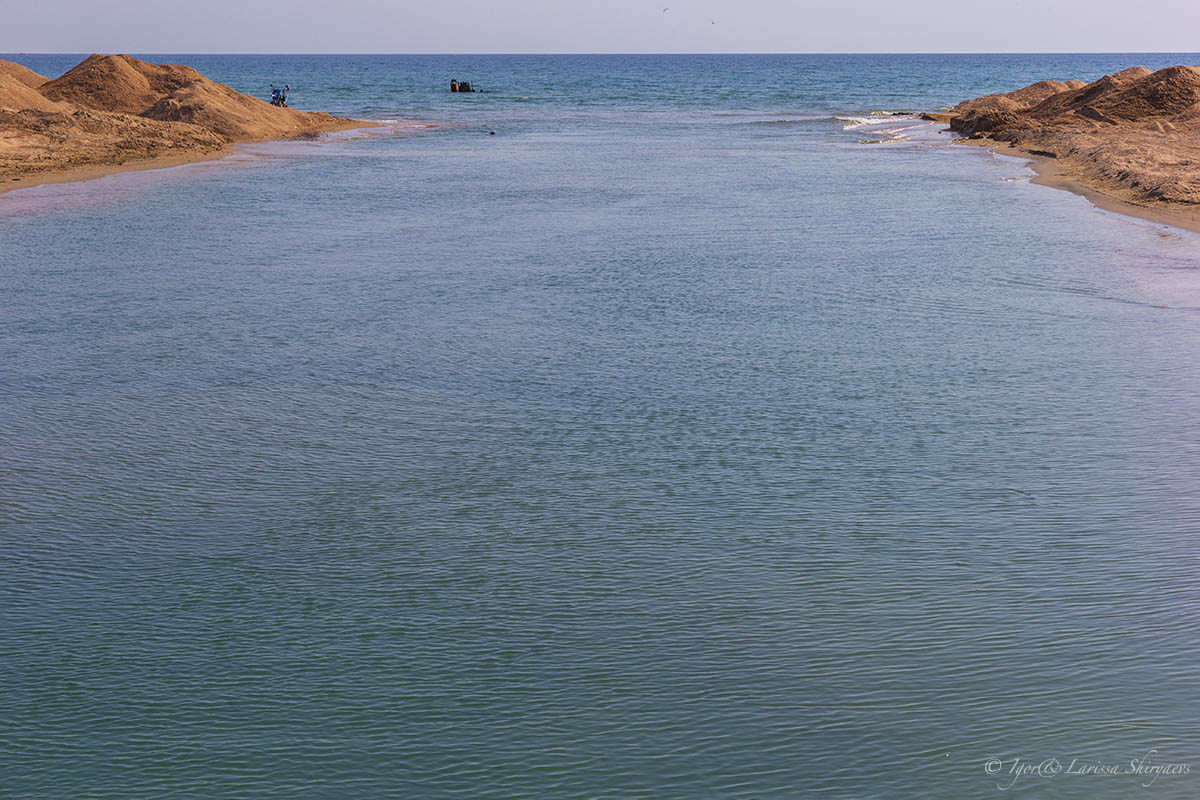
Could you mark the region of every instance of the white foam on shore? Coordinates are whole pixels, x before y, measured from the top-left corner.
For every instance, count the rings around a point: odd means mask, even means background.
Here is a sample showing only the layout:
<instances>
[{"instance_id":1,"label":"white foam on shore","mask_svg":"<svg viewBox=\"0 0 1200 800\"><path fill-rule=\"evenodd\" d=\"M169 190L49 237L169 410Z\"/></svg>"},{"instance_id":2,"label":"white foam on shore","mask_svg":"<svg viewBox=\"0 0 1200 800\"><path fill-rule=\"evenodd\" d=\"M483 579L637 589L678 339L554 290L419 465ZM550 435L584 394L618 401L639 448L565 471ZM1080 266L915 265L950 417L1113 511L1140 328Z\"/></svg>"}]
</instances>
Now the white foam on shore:
<instances>
[{"instance_id":1,"label":"white foam on shore","mask_svg":"<svg viewBox=\"0 0 1200 800\"><path fill-rule=\"evenodd\" d=\"M914 115L903 115L884 112L871 112L875 116L865 117L851 117L835 116L833 120L846 123L841 128L846 131L855 131L868 128L874 131L884 131L891 127L895 127L897 123L920 123L920 118ZM914 124L900 125L896 130L904 130L915 126Z\"/></svg>"},{"instance_id":2,"label":"white foam on shore","mask_svg":"<svg viewBox=\"0 0 1200 800\"><path fill-rule=\"evenodd\" d=\"M866 137L858 140L860 144L887 144L909 142L914 140L923 141L928 137L922 135L926 128L932 127L933 123L912 114L880 111L871 112L871 116L840 116L832 118L842 124L842 130Z\"/></svg>"}]
</instances>

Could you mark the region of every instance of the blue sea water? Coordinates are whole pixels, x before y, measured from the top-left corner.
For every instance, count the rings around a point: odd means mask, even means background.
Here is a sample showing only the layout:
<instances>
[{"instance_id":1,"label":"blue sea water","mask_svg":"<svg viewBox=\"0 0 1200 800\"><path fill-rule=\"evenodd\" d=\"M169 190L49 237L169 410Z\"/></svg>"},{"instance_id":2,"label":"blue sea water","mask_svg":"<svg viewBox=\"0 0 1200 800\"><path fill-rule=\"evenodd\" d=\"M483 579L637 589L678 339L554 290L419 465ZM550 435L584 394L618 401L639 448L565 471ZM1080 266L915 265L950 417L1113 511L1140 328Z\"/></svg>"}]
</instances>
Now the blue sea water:
<instances>
[{"instance_id":1,"label":"blue sea water","mask_svg":"<svg viewBox=\"0 0 1200 800\"><path fill-rule=\"evenodd\" d=\"M291 83L293 106L396 122L368 137L256 145L222 162L0 194L0 796L16 798L738 798L1195 797L1200 773L1196 531L1200 523L1200 371L1200 238L1097 210L1080 197L1031 184L1023 162L956 145L938 127L901 115L1048 78L1092 78L1135 64L1196 63L1195 54L1017 56L161 56L263 97L270 82ZM2 56L56 76L81 56ZM1130 774L1139 762L1189 766L1190 774ZM484 94L450 95L449 78L474 80ZM1081 774L1088 764L1116 765L1119 775Z\"/></svg>"}]
</instances>

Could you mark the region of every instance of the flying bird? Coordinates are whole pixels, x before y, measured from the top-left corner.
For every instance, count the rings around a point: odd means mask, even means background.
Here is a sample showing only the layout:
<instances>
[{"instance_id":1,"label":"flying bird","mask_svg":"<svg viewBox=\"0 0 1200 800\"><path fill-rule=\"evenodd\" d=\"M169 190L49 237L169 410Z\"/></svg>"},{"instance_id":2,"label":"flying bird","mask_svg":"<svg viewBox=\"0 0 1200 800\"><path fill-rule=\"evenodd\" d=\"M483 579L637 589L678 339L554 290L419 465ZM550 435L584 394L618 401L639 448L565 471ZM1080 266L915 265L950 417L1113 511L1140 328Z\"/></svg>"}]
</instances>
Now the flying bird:
<instances>
[{"instance_id":1,"label":"flying bird","mask_svg":"<svg viewBox=\"0 0 1200 800\"><path fill-rule=\"evenodd\" d=\"M666 7L662 9L662 12L665 13L669 10L669 7Z\"/></svg>"}]
</instances>

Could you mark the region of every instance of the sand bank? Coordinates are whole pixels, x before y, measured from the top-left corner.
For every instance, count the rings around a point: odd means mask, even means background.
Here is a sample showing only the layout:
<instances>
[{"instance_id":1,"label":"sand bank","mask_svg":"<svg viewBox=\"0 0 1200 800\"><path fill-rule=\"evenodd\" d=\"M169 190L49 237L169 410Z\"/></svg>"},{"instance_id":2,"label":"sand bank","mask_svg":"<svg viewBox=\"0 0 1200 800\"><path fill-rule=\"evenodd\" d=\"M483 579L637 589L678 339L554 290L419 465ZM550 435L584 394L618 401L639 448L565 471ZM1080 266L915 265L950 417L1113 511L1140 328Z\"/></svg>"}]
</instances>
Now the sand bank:
<instances>
[{"instance_id":1,"label":"sand bank","mask_svg":"<svg viewBox=\"0 0 1200 800\"><path fill-rule=\"evenodd\" d=\"M314 137L323 132L370 127L378 123L347 119L323 113L277 107L209 79L190 67L179 65L154 65L124 55L110 56L93 55L53 81L13 62L0 61L0 192L46 183L84 180L119 171L160 168L220 158L236 143Z\"/></svg>"},{"instance_id":2,"label":"sand bank","mask_svg":"<svg viewBox=\"0 0 1200 800\"><path fill-rule=\"evenodd\" d=\"M31 173L24 176L0 179L8 182L0 184L0 194L15 190L42 185L87 181L113 174L130 171L163 169L197 163L215 161L235 152L232 146L223 150L173 154L141 159L136 159L117 164L80 166L58 170L43 171Z\"/></svg>"},{"instance_id":3,"label":"sand bank","mask_svg":"<svg viewBox=\"0 0 1200 800\"><path fill-rule=\"evenodd\" d=\"M934 121L945 122L969 144L985 145L1003 154L1028 158L1038 175L1034 182L1082 194L1100 208L1200 232L1200 67L1172 67L1154 72L1136 66L1090 83L1043 81L1007 94L991 95L961 103L946 115L926 115Z\"/></svg>"}]
</instances>

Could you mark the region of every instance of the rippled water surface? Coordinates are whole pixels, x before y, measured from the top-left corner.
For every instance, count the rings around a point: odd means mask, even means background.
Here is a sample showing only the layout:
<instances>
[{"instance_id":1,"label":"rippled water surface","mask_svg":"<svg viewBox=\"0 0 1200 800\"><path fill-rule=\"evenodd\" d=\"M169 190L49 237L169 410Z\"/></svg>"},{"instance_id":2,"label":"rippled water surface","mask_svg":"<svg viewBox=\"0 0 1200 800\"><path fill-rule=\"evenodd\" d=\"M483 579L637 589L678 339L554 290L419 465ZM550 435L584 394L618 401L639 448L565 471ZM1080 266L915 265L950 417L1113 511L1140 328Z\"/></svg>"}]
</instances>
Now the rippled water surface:
<instances>
[{"instance_id":1,"label":"rippled water surface","mask_svg":"<svg viewBox=\"0 0 1200 800\"><path fill-rule=\"evenodd\" d=\"M1195 797L1200 790L1198 628L1200 237L1098 211L1081 198L1030 184L1023 162L955 146L936 127L870 112L934 108L1045 77L1090 78L1132 64L1196 63L1196 56L950 57L175 57L245 91L289 79L295 104L368 118L439 123L361 139L265 145L220 163L0 194L0 796L18 798L729 798ZM1151 763L1196 764L1188 776L1067 775L1070 760L1128 765L1152 751ZM1010 775L1011 759L1060 759L1064 774ZM475 80L492 93L457 98L442 90L449 77ZM32 68L57 75L77 57L20 56Z\"/></svg>"}]
</instances>

